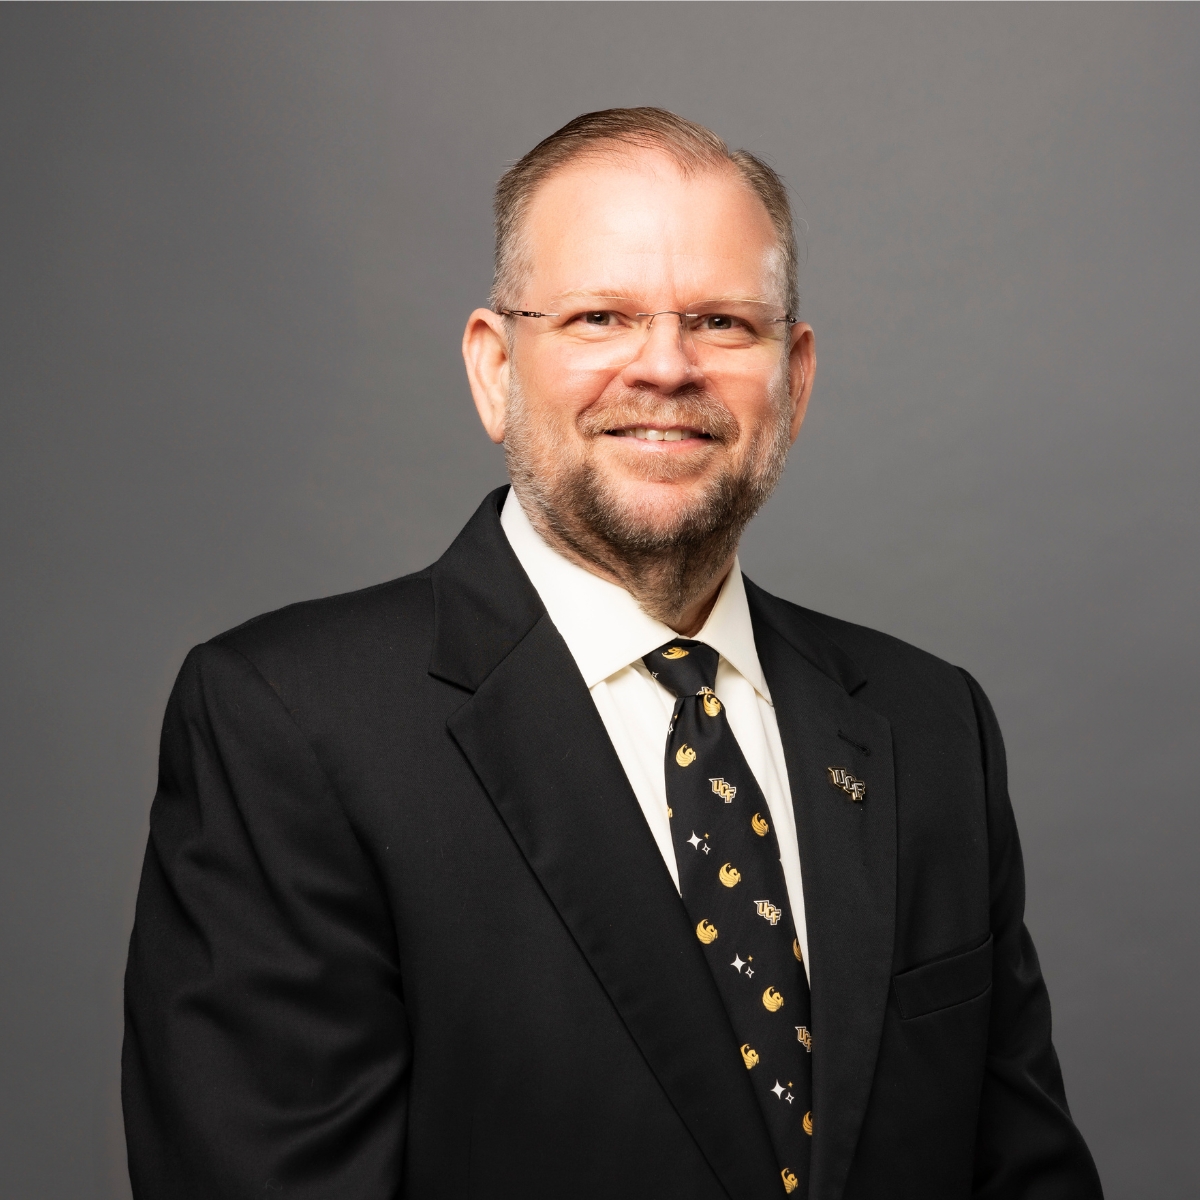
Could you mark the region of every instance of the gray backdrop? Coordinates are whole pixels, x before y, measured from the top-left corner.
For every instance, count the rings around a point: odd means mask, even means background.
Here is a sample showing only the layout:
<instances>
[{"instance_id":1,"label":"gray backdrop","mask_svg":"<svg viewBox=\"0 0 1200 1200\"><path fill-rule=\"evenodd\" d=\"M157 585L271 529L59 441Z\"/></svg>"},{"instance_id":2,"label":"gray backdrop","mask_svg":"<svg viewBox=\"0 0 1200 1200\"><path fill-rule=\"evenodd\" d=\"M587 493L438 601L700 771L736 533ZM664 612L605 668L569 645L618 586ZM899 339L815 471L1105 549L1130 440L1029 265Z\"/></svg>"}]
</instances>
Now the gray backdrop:
<instances>
[{"instance_id":1,"label":"gray backdrop","mask_svg":"<svg viewBox=\"0 0 1200 1200\"><path fill-rule=\"evenodd\" d=\"M394 577L436 558L504 468L473 414L457 348L464 317L489 288L489 192L501 168L577 112L617 104L662 103L771 158L790 181L807 231L802 313L817 329L820 369L809 420L781 489L745 539L744 565L761 584L810 606L888 630L972 670L991 693L1006 733L1029 874L1029 922L1044 959L1070 1100L1113 1198L1200 1195L1198 1053L1197 538L1200 12L1196 7L876 7L435 4L394 7L14 7L0 10L0 252L3 754L0 854L0 1195L17 1200L117 1198L127 1193L117 1087L123 963L153 787L158 723L174 674L190 645L265 609Z\"/></svg>"}]
</instances>

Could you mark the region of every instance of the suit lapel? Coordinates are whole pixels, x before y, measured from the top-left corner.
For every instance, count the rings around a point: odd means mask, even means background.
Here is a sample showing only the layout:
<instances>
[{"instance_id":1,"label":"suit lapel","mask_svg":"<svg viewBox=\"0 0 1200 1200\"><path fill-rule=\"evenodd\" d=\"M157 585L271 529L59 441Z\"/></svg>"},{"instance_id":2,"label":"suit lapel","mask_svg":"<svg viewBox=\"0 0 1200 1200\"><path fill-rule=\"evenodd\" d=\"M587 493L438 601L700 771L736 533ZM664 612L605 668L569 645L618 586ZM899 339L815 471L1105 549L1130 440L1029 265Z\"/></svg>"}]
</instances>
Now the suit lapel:
<instances>
[{"instance_id":1,"label":"suit lapel","mask_svg":"<svg viewBox=\"0 0 1200 1200\"><path fill-rule=\"evenodd\" d=\"M536 597L498 525L501 491L490 498L433 571L437 627L431 672L473 693L447 722L450 731L682 1120L731 1198L775 1197L780 1190L772 1147L717 989L672 881L573 658Z\"/></svg>"},{"instance_id":2,"label":"suit lapel","mask_svg":"<svg viewBox=\"0 0 1200 1200\"><path fill-rule=\"evenodd\" d=\"M843 1192L869 1098L892 973L896 884L896 820L891 730L887 720L847 694L865 682L854 663L795 607L773 598L747 582L758 653L774 702L792 792L801 857L812 988L814 1135L809 1200L837 1200ZM864 799L857 803L829 781L830 768L842 768L867 784Z\"/></svg>"}]
</instances>

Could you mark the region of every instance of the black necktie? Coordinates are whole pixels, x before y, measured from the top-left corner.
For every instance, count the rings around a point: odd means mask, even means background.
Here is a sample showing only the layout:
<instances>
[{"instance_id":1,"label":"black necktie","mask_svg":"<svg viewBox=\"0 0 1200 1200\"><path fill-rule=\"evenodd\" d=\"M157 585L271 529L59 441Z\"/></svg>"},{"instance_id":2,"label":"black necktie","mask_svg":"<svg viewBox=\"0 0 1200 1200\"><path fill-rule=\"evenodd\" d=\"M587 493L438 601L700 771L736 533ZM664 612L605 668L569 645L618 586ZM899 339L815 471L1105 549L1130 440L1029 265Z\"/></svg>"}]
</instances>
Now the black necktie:
<instances>
[{"instance_id":1,"label":"black necktie","mask_svg":"<svg viewBox=\"0 0 1200 1200\"><path fill-rule=\"evenodd\" d=\"M642 659L653 676L677 697L666 747L666 792L682 898L720 991L779 1158L784 1191L801 1198L807 1195L812 1130L810 996L790 909L778 847L765 799L747 764L714 687L719 655L710 646L690 640L674 640Z\"/></svg>"}]
</instances>

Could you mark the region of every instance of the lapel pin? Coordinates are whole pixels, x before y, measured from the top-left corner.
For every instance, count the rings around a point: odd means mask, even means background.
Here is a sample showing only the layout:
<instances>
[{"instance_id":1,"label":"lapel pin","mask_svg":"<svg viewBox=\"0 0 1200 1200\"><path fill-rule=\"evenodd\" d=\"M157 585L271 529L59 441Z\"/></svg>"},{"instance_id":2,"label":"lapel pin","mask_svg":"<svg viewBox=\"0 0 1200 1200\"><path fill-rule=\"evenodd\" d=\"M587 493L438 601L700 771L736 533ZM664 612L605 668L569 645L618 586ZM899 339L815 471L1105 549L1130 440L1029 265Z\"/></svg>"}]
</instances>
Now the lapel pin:
<instances>
[{"instance_id":1,"label":"lapel pin","mask_svg":"<svg viewBox=\"0 0 1200 1200\"><path fill-rule=\"evenodd\" d=\"M831 784L846 793L852 802L861 802L865 796L866 784L862 781L857 779L844 769L829 767L827 769Z\"/></svg>"}]
</instances>

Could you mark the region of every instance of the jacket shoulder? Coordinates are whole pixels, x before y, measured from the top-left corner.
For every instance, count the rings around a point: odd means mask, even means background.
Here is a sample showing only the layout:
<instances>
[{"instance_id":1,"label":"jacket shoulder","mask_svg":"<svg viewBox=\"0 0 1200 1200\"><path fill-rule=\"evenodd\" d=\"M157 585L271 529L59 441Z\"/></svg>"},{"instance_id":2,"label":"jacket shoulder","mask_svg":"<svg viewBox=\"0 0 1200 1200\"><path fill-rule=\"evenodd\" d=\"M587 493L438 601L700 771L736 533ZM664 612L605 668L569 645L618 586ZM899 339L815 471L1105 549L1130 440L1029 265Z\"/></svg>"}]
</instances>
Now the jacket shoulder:
<instances>
[{"instance_id":1,"label":"jacket shoulder","mask_svg":"<svg viewBox=\"0 0 1200 1200\"><path fill-rule=\"evenodd\" d=\"M822 647L821 653L827 673L834 674L855 697L885 711L919 706L945 708L974 726L974 707L966 673L952 663L888 633L813 610L755 588L762 609L777 630L801 644Z\"/></svg>"},{"instance_id":2,"label":"jacket shoulder","mask_svg":"<svg viewBox=\"0 0 1200 1200\"><path fill-rule=\"evenodd\" d=\"M895 674L959 688L963 682L962 673L957 666L917 646L888 633L794 605L790 605L821 630L858 662L868 681Z\"/></svg>"},{"instance_id":3,"label":"jacket shoulder","mask_svg":"<svg viewBox=\"0 0 1200 1200\"><path fill-rule=\"evenodd\" d=\"M334 668L349 669L415 656L427 660L433 631L433 602L429 567L418 572L352 592L299 602L255 617L211 639L209 644L237 652L255 665L269 679L298 672L324 674Z\"/></svg>"}]
</instances>

